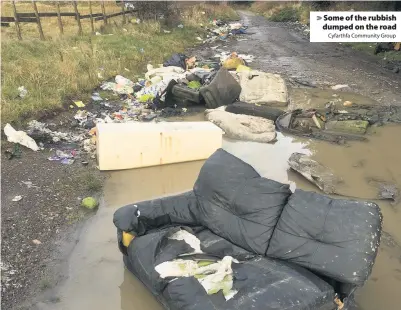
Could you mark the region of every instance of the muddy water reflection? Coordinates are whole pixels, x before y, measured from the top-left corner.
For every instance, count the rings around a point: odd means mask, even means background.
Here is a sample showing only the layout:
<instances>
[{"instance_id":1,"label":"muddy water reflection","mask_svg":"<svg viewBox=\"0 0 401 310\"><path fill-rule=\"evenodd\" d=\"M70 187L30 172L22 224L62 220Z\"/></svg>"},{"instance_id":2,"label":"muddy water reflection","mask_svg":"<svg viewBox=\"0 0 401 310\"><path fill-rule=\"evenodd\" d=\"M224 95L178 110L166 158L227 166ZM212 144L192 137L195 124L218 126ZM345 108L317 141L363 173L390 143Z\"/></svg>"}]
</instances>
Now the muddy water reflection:
<instances>
[{"instance_id":1,"label":"muddy water reflection","mask_svg":"<svg viewBox=\"0 0 401 310\"><path fill-rule=\"evenodd\" d=\"M49 306L44 305L42 309L58 309L67 310L86 309L109 310L158 310L162 308L146 288L124 268L121 255L118 250L116 243L116 232L112 220L113 213L119 207L134 202L186 191L191 189L203 163L200 161L171 165L152 167L141 169L112 172L105 185L104 200L96 215L87 226L69 261L69 278L59 291L60 303Z\"/></svg>"},{"instance_id":2,"label":"muddy water reflection","mask_svg":"<svg viewBox=\"0 0 401 310\"><path fill-rule=\"evenodd\" d=\"M363 143L354 143L348 147L339 146L314 142L310 144L310 148L313 152L316 159L333 169L344 181L346 186L341 189L350 195L364 197L373 197L376 193L376 189L368 184L367 180L374 178L397 184L397 188L401 188L401 126L374 127L369 137L369 142ZM386 233L382 240L380 250L372 275L367 283L357 294L357 301L362 310L375 310L380 309L393 310L400 309L401 301L401 246L401 204L394 206L385 201L377 201L381 208L384 218L384 229ZM303 182L297 182L301 187ZM388 238L392 238L390 243Z\"/></svg>"},{"instance_id":3,"label":"muddy water reflection","mask_svg":"<svg viewBox=\"0 0 401 310\"><path fill-rule=\"evenodd\" d=\"M120 254L116 245L115 229L112 223L112 215L116 208L129 203L185 191L191 189L203 162L191 162L187 163L116 172L112 172L106 183L103 207L99 209L77 246L70 260L70 278L59 293L61 301L57 306L53 305L50 309L89 309L108 310L112 309L135 310L149 309L154 310L162 309L160 305L140 282L124 269ZM375 189L367 184L366 178L373 177L394 182L401 188L401 126L387 126L375 129L371 132L368 143L354 143L348 147L333 145L324 142L310 141L284 136L278 133L278 141L275 145L225 140L223 146L228 151L249 163L263 176L283 182L289 182L295 187L316 191L319 189L288 169L287 161L292 152L300 152L310 154L327 166L331 167L345 181L346 189L350 194L367 196L375 194ZM401 296L397 293L401 292L401 245L401 228L397 224L401 223L401 206L395 207L386 202L379 202L384 215L384 229L387 233L382 245L373 273L368 282L357 294L357 301L362 310L375 310L379 309L396 310L401 303Z\"/></svg>"}]
</instances>

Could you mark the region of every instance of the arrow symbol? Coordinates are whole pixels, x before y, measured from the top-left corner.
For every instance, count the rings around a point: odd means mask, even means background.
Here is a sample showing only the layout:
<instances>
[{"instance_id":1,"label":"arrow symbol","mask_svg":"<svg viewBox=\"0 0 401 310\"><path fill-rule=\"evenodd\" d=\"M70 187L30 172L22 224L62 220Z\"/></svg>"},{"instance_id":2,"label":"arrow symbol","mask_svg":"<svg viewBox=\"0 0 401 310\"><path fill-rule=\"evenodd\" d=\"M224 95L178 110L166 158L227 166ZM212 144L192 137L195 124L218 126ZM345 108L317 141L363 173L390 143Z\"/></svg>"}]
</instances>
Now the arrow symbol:
<instances>
[{"instance_id":1,"label":"arrow symbol","mask_svg":"<svg viewBox=\"0 0 401 310\"><path fill-rule=\"evenodd\" d=\"M321 20L323 18L321 16L317 16L317 20Z\"/></svg>"}]
</instances>

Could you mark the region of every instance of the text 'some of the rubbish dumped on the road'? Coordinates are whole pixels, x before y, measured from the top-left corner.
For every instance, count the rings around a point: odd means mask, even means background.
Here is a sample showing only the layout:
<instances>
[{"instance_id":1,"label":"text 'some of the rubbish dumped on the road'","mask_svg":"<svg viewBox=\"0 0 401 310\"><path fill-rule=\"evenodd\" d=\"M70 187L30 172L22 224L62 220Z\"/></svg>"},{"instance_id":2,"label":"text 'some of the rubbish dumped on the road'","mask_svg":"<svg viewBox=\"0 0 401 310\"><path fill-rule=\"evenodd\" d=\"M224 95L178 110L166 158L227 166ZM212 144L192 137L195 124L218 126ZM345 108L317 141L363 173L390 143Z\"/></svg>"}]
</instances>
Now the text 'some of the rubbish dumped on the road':
<instances>
[{"instance_id":1,"label":"text 'some of the rubbish dumped on the road'","mask_svg":"<svg viewBox=\"0 0 401 310\"><path fill-rule=\"evenodd\" d=\"M310 12L310 42L401 42L401 12L379 11L381 12L353 11L339 12L332 11L328 12Z\"/></svg>"}]
</instances>

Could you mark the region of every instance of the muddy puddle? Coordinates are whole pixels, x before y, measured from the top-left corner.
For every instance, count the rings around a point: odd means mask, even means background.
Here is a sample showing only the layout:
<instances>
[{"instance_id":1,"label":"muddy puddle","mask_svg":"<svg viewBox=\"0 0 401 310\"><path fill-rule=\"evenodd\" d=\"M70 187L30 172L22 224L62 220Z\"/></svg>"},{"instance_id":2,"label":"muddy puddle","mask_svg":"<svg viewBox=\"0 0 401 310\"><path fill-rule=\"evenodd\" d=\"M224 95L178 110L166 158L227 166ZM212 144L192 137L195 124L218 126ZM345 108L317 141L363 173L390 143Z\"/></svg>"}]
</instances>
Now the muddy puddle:
<instances>
[{"instance_id":1,"label":"muddy puddle","mask_svg":"<svg viewBox=\"0 0 401 310\"><path fill-rule=\"evenodd\" d=\"M337 90L316 88L293 88L289 90L290 96L290 103L288 108L291 110L298 109L324 108L326 104L330 101L336 101L340 103L340 104L346 101L350 101L356 104L372 105L379 104L374 100L369 98L355 93Z\"/></svg>"},{"instance_id":2,"label":"muddy puddle","mask_svg":"<svg viewBox=\"0 0 401 310\"><path fill-rule=\"evenodd\" d=\"M163 309L160 305L141 283L125 269L116 242L116 233L111 217L117 208L134 202L182 192L192 188L203 162L199 161L178 164L115 172L111 172L105 184L104 198L101 207L87 226L69 261L69 277L62 286L54 291L58 303L46 302L40 305L40 309L54 309L71 310L76 309L121 310L154 310ZM224 139L223 148L252 165L262 176L291 184L292 190L296 187L308 190L319 191L316 187L288 168L287 160L293 152L311 154L314 158L330 168L343 179L345 193L354 196L373 197L377 191L368 180L375 179L394 183L401 189L401 126L388 126L373 128L369 133L369 142L357 142L344 146L335 145L324 142L307 140L278 134L278 141L274 144L264 144ZM385 309L390 310L398 310L401 303L401 228L401 205L393 206L387 201L378 201L384 216L384 235L373 273L365 286L356 293L358 309L369 310ZM190 117L187 121L198 121L202 119L202 113ZM327 95L332 95L331 90Z\"/></svg>"}]
</instances>

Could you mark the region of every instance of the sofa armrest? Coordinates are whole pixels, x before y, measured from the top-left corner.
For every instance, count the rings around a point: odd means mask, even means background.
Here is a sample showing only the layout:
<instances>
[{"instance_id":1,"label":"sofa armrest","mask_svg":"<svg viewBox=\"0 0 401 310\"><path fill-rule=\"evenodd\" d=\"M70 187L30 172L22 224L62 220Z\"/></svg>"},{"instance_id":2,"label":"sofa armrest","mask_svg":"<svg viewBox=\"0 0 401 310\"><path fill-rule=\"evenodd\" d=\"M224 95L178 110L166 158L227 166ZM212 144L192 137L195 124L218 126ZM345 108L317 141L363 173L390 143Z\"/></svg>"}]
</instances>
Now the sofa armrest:
<instances>
[{"instance_id":1,"label":"sofa armrest","mask_svg":"<svg viewBox=\"0 0 401 310\"><path fill-rule=\"evenodd\" d=\"M193 192L191 191L186 193L142 202L125 206L117 210L114 214L113 221L118 230L130 232L136 236L140 236L146 234L147 231L169 225L177 224L178 225L199 225L196 214L197 212L197 205L196 198Z\"/></svg>"}]
</instances>

